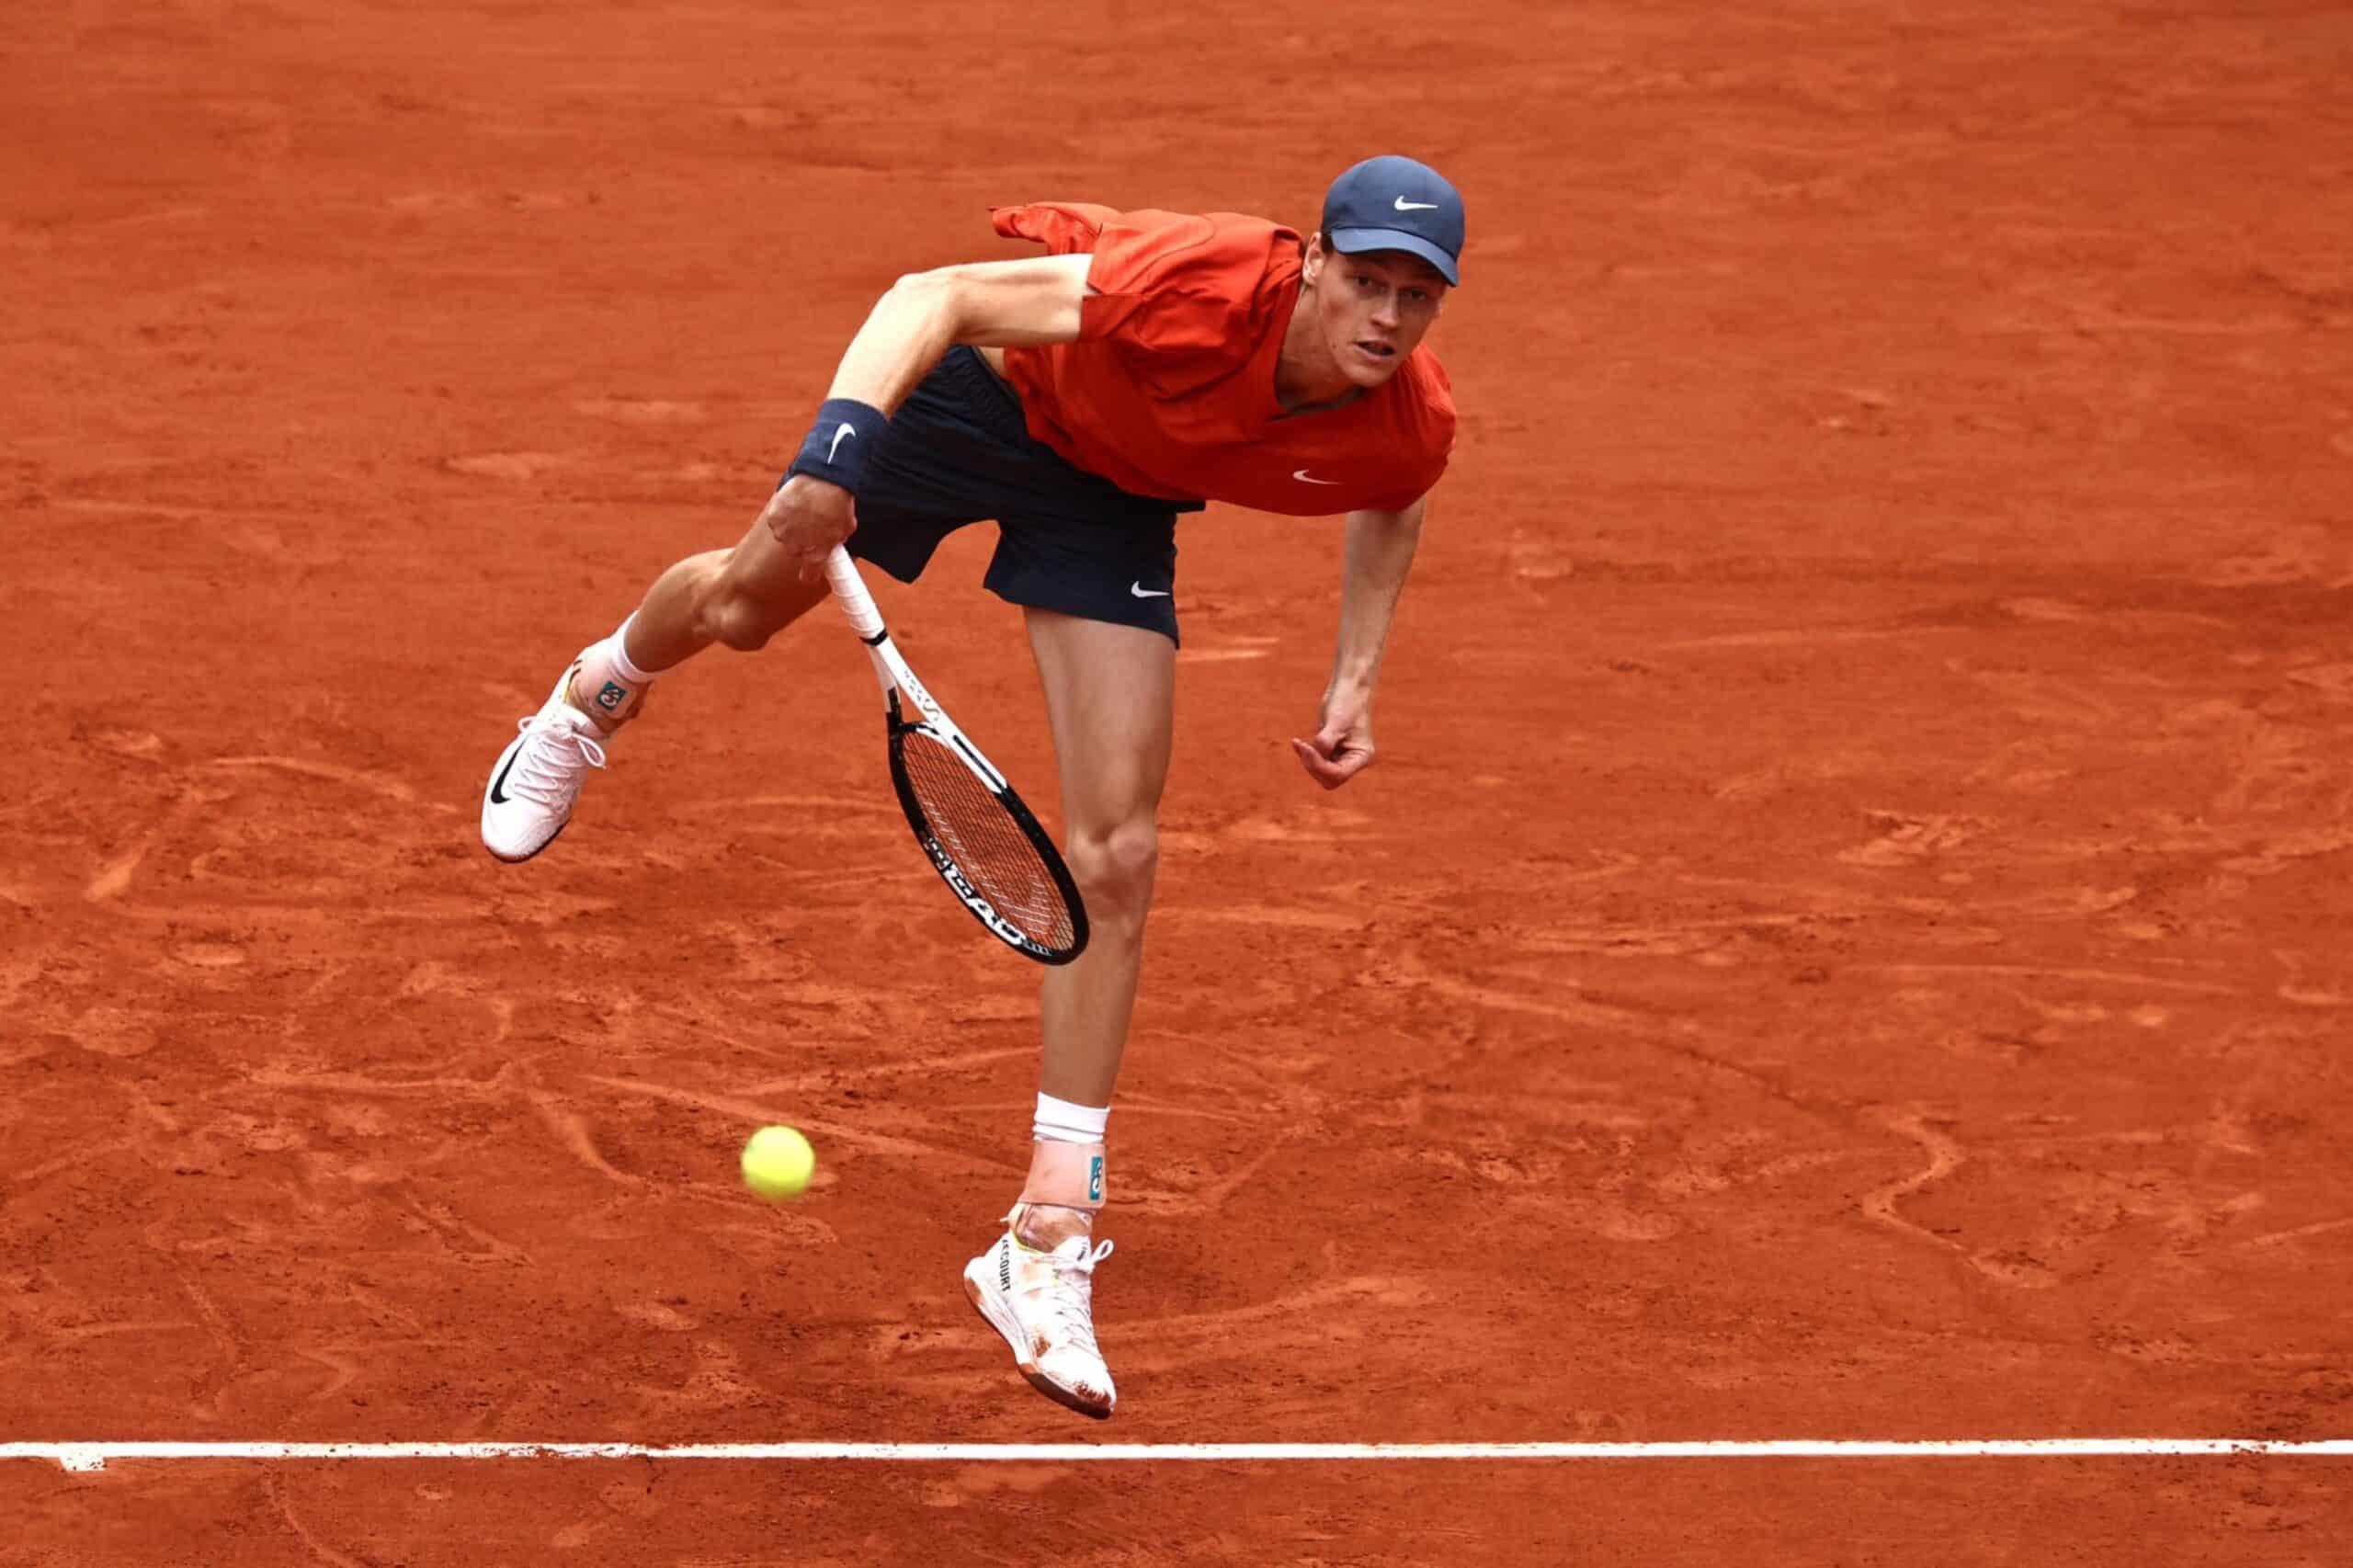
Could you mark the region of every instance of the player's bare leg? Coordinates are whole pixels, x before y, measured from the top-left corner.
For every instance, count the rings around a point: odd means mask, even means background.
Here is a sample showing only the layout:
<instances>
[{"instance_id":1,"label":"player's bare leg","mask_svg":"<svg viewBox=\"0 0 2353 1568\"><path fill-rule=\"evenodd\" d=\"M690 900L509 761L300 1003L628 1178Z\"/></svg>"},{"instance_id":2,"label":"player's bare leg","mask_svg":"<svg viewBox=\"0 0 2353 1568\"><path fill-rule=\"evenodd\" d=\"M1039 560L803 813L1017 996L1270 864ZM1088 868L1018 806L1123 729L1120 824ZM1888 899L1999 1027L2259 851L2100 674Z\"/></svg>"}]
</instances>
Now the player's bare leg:
<instances>
[{"instance_id":1,"label":"player's bare leg","mask_svg":"<svg viewBox=\"0 0 2353 1568\"><path fill-rule=\"evenodd\" d=\"M764 521L756 520L741 542L731 550L704 552L673 564L649 589L630 624L627 652L632 663L649 672L666 672L714 642L743 652L756 651L830 594L824 580L804 583Z\"/></svg>"},{"instance_id":2,"label":"player's bare leg","mask_svg":"<svg viewBox=\"0 0 2353 1568\"><path fill-rule=\"evenodd\" d=\"M1022 1372L1039 1391L1084 1415L1108 1417L1117 1401L1112 1379L1093 1335L1092 1273L1112 1246L1092 1242L1092 1212L1103 1200L1104 1130L1131 1015L1156 861L1156 812L1169 761L1173 724L1174 648L1158 633L1031 609L1027 615L1057 750L1064 809L1066 858L1090 913L1088 949L1075 962L1049 971L1043 985L1044 1051L1030 1171L1004 1235L964 1271L968 1295L1011 1346Z\"/></svg>"},{"instance_id":3,"label":"player's bare leg","mask_svg":"<svg viewBox=\"0 0 2353 1568\"><path fill-rule=\"evenodd\" d=\"M1041 1093L1075 1107L1108 1108L1120 1069L1136 994L1144 929L1157 864L1156 816L1169 765L1173 735L1174 644L1157 632L1032 609L1026 613L1056 749L1064 819L1066 858L1088 911L1091 933L1086 951L1073 963L1048 971L1043 980ZM1050 1244L1086 1227L1087 1210L1054 1206L1032 1210L1024 1239Z\"/></svg>"},{"instance_id":4,"label":"player's bare leg","mask_svg":"<svg viewBox=\"0 0 2353 1568\"><path fill-rule=\"evenodd\" d=\"M620 631L583 650L539 712L523 722L492 772L483 806L482 833L486 846L502 860L524 860L540 852L566 825L588 770L605 765L604 746L621 724L640 711L653 680L715 642L744 652L759 648L827 595L824 582L805 583L763 521L756 521L737 547L689 556L663 573Z\"/></svg>"},{"instance_id":5,"label":"player's bare leg","mask_svg":"<svg viewBox=\"0 0 2353 1568\"><path fill-rule=\"evenodd\" d=\"M644 682L628 681L628 672L641 672L647 677L665 674L715 642L744 653L757 650L828 595L824 583L803 583L765 522L756 520L735 548L701 552L676 562L657 578L620 632L587 651L571 686L571 701L608 733L635 713ZM597 702L603 681L620 674L627 697L617 714Z\"/></svg>"}]
</instances>

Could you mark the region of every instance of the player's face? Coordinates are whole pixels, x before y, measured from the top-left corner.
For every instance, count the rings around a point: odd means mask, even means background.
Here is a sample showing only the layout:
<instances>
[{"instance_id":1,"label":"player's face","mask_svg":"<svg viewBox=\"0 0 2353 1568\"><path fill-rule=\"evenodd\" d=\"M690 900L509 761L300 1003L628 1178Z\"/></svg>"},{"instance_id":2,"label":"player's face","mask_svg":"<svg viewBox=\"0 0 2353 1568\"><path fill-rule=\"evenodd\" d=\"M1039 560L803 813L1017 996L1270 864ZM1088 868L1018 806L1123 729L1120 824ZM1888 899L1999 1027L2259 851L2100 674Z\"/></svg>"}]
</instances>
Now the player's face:
<instances>
[{"instance_id":1,"label":"player's face","mask_svg":"<svg viewBox=\"0 0 2353 1568\"><path fill-rule=\"evenodd\" d=\"M1326 250L1319 234L1311 243L1304 264L1323 338L1335 362L1350 381L1366 388L1379 386L1393 376L1439 315L1449 288L1437 270L1417 257L1396 250L1347 254Z\"/></svg>"}]
</instances>

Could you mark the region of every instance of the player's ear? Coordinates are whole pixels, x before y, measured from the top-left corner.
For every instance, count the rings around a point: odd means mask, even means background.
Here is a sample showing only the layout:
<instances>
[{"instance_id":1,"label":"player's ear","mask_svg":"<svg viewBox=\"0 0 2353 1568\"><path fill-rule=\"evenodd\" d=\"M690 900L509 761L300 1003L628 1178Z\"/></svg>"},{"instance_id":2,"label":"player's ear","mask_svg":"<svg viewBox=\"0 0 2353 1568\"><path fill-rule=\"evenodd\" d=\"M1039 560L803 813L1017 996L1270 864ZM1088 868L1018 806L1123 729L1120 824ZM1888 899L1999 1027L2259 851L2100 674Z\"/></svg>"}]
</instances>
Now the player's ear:
<instances>
[{"instance_id":1,"label":"player's ear","mask_svg":"<svg viewBox=\"0 0 2353 1568\"><path fill-rule=\"evenodd\" d=\"M1308 287L1314 287L1326 256L1321 232L1317 231L1309 237L1302 258L1302 283Z\"/></svg>"}]
</instances>

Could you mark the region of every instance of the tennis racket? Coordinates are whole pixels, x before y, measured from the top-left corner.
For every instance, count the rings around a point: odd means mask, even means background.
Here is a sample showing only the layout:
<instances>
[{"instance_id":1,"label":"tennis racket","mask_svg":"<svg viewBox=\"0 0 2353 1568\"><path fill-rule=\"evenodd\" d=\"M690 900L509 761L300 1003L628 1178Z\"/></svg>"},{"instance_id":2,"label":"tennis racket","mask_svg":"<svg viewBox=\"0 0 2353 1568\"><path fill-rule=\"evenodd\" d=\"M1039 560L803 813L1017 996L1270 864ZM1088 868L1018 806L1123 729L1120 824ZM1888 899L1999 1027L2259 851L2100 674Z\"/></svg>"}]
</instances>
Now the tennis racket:
<instances>
[{"instance_id":1,"label":"tennis racket","mask_svg":"<svg viewBox=\"0 0 2353 1568\"><path fill-rule=\"evenodd\" d=\"M868 651L886 699L890 769L900 804L919 845L950 891L989 932L1018 952L1051 966L1078 958L1088 939L1088 924L1075 882L1048 834L1004 778L935 702L894 645L849 553L836 545L825 567L831 590Z\"/></svg>"}]
</instances>

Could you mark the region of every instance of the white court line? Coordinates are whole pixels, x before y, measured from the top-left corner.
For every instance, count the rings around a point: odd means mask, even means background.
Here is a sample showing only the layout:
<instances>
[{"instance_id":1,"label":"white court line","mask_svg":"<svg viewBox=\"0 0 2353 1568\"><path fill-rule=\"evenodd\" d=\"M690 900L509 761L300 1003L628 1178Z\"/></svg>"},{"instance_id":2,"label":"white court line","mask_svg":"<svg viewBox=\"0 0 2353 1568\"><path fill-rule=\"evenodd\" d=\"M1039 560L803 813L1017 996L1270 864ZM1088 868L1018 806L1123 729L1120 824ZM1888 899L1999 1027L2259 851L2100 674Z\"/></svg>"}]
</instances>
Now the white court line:
<instances>
[{"instance_id":1,"label":"white court line","mask_svg":"<svg viewBox=\"0 0 2353 1568\"><path fill-rule=\"evenodd\" d=\"M1503 1460L1619 1460L1762 1459L2089 1458L2249 1456L2353 1458L2353 1440L2284 1441L2216 1438L2058 1438L1962 1440L1826 1440L1464 1443L981 1443L799 1442L658 1446L616 1443L453 1442L449 1443L146 1442L0 1443L0 1460L42 1460L73 1471L97 1471L116 1460L260 1460L264 1461L597 1460L809 1461L974 1462Z\"/></svg>"}]
</instances>

